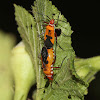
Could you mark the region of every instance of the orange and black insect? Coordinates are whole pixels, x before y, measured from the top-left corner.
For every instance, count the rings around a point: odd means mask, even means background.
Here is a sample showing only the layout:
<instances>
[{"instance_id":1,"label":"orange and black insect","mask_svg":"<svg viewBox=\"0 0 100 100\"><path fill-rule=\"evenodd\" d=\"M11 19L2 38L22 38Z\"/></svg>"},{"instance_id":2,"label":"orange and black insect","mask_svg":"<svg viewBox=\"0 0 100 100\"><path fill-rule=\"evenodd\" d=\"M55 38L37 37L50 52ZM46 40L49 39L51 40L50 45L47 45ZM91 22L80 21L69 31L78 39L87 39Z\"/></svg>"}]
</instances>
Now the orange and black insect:
<instances>
[{"instance_id":1,"label":"orange and black insect","mask_svg":"<svg viewBox=\"0 0 100 100\"><path fill-rule=\"evenodd\" d=\"M44 44L47 47L47 49L49 49L53 47L55 41L55 38L56 38L56 43L57 43L57 36L60 36L61 33L61 29L55 29L55 26L58 24L58 20L57 20L57 24L55 24L55 20L53 18L51 19L47 15L43 15L43 16L46 16L47 18L49 18L49 22L46 22L44 21L44 23L46 23L47 25L46 25L46 30L45 30L45 33L41 33L44 34ZM39 12L38 14L40 14ZM41 15L42 15L42 14ZM53 16L52 16L53 17ZM58 17L59 18L59 17ZM41 34L40 34L41 35Z\"/></svg>"},{"instance_id":2,"label":"orange and black insect","mask_svg":"<svg viewBox=\"0 0 100 100\"><path fill-rule=\"evenodd\" d=\"M52 19L53 20L50 20L49 24L46 26L46 30L44 36L44 43L45 45L48 49L53 47L55 39L56 36L56 44L57 42L57 36L60 36L61 32L61 29L55 29L54 19Z\"/></svg>"},{"instance_id":3,"label":"orange and black insect","mask_svg":"<svg viewBox=\"0 0 100 100\"><path fill-rule=\"evenodd\" d=\"M64 59L63 59L61 64L60 67L54 67L55 59L56 61L56 56L54 54L53 48L48 49L45 47L43 47L41 53L41 58L43 71L45 75L49 80L50 81L52 82L53 80L53 74L54 76L53 68L61 68L61 67L63 63L63 62L67 56L66 55ZM57 82L56 81L56 83L57 83Z\"/></svg>"},{"instance_id":4,"label":"orange and black insect","mask_svg":"<svg viewBox=\"0 0 100 100\"><path fill-rule=\"evenodd\" d=\"M47 47L43 47L41 52L41 56L42 64L43 71L47 78L52 81L53 79L53 73L54 75L53 71L53 67L52 69L53 65L54 57L54 53L52 48L50 49L45 48Z\"/></svg>"},{"instance_id":5,"label":"orange and black insect","mask_svg":"<svg viewBox=\"0 0 100 100\"><path fill-rule=\"evenodd\" d=\"M57 44L57 36L60 36L61 32L61 29L55 29L55 25L56 25L54 21L54 19L52 19L48 22L50 23L46 22L45 23L49 24L46 26L46 28L44 36L44 45L45 45L42 49L41 54L41 58L43 71L46 76L49 80L50 81L54 80L53 79L54 71L53 73L53 68L61 68L59 67L53 67L54 64L56 59L56 47L55 50L55 56L54 54L53 47L55 40L56 37L56 46ZM47 17L50 19L48 16Z\"/></svg>"},{"instance_id":6,"label":"orange and black insect","mask_svg":"<svg viewBox=\"0 0 100 100\"><path fill-rule=\"evenodd\" d=\"M44 73L49 80L50 81L54 80L53 79L53 77L54 71L53 73L53 68L61 68L59 67L53 67L53 66L55 62L55 57L54 53L53 48L48 49L45 47L43 47L41 53L42 66L43 70Z\"/></svg>"}]
</instances>

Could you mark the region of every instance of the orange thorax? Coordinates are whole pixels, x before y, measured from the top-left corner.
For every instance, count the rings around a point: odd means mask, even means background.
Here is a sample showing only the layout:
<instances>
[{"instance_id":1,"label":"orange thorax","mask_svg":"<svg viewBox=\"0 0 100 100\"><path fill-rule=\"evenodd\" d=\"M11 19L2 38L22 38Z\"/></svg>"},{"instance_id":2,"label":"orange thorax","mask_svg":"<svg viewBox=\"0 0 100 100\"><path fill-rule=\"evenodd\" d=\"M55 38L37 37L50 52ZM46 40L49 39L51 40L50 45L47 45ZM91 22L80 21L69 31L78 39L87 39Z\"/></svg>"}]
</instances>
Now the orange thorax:
<instances>
[{"instance_id":1,"label":"orange thorax","mask_svg":"<svg viewBox=\"0 0 100 100\"><path fill-rule=\"evenodd\" d=\"M50 40L52 43L53 45L54 43L55 37L55 33L54 26L48 25L47 24L46 29L44 36L44 41L47 40L47 36L51 37Z\"/></svg>"}]
</instances>

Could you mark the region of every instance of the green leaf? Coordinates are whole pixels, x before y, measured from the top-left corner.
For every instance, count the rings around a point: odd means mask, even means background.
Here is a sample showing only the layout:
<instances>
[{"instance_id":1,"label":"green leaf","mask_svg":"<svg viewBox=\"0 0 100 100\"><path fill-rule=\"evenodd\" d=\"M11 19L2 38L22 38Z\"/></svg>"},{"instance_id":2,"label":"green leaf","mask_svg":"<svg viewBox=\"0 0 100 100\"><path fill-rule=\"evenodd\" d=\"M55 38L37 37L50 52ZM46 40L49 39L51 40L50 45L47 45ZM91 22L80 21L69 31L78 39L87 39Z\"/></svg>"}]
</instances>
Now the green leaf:
<instances>
[{"instance_id":1,"label":"green leaf","mask_svg":"<svg viewBox=\"0 0 100 100\"><path fill-rule=\"evenodd\" d=\"M68 98L69 96L75 100L77 98L81 99L82 97L83 99L84 92L86 89L86 83L79 77L75 71L74 64L73 65L74 55L74 51L71 45L71 36L70 38L72 32L70 24L67 21L57 8L53 5L52 6L52 2L48 0L41 0L43 1L38 0L34 3L33 12L33 13L35 17L37 24L38 22L37 27L42 27L43 23L43 19L44 21L48 21L46 16L49 16L51 20L53 14L54 14L53 19L54 17L55 21L56 24L58 20L58 26L55 28L60 28L62 30L62 34L61 35L58 39L57 41L58 43L63 49L61 49L58 45L56 53L57 52L56 56L57 56L56 62L54 66L60 66L63 60L63 63L61 67L62 68L58 70L60 71L54 71L56 75L54 78L54 79L58 84L59 82L59 86L54 82L52 83L52 87L50 85L46 90L45 88L45 92L43 96L43 100L55 100L59 98L61 99L59 100L64 100L66 96L66 100L70 98ZM44 32L46 31L39 28L41 30L38 30ZM65 56L66 58L64 61ZM51 89L54 88L54 89L55 90ZM58 18L59 16L59 20ZM38 98L37 100L39 100ZM64 92L66 93L63 93Z\"/></svg>"},{"instance_id":2,"label":"green leaf","mask_svg":"<svg viewBox=\"0 0 100 100\"><path fill-rule=\"evenodd\" d=\"M39 60L38 56L40 52L40 45L39 41L40 37L39 39L36 26L36 22L34 20L33 16L27 11L23 8L19 6L15 5L14 4L15 8L15 16L16 16L15 18L17 22L18 26L18 30L22 38L25 45L25 47L32 60L33 64L33 67L35 67L36 74L37 88L39 88L41 84L40 79L41 81L41 77L42 79L44 78L42 77L41 76L41 66L39 66L40 58ZM37 95L38 93L39 92L41 91L37 91Z\"/></svg>"}]
</instances>

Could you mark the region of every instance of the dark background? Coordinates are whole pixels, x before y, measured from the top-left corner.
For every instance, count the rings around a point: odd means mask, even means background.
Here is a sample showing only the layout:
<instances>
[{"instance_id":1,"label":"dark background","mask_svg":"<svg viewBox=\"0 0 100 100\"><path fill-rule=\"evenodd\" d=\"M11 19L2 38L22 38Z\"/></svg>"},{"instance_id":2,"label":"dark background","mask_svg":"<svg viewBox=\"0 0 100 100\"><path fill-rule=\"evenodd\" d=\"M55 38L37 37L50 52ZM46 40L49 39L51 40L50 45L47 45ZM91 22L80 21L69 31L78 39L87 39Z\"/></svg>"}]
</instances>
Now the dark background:
<instances>
[{"instance_id":1,"label":"dark background","mask_svg":"<svg viewBox=\"0 0 100 100\"><path fill-rule=\"evenodd\" d=\"M82 58L86 58L95 56L100 55L100 34L99 30L100 22L100 2L95 0L95 1L90 0L86 1L81 1L83 0L78 1L72 0L52 0L54 5L59 9L64 16L65 16L72 27L72 29L74 32L72 35L72 45L75 51L77 56ZM17 44L21 39L19 33L18 35L17 26L14 17L14 10L13 3L17 4L22 6L28 10L31 10L31 5L33 5L33 0L4 0L0 2L0 29L6 32L10 32L14 33L17 38ZM96 79L93 81L91 83L89 87L89 92L87 96L85 96L85 100L100 100L100 72L96 75Z\"/></svg>"}]
</instances>

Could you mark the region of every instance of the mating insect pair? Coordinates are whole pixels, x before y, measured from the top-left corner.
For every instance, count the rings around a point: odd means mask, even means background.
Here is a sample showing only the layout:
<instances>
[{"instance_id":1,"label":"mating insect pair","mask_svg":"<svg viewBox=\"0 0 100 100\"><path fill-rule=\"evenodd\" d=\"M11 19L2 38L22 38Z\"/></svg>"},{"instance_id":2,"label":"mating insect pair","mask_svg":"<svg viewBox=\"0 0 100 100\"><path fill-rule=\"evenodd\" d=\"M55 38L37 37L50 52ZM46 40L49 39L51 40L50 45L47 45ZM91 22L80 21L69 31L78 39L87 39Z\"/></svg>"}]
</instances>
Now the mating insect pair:
<instances>
[{"instance_id":1,"label":"mating insect pair","mask_svg":"<svg viewBox=\"0 0 100 100\"><path fill-rule=\"evenodd\" d=\"M46 26L46 29L44 35L44 47L42 49L41 54L41 58L43 71L45 75L49 80L49 81L53 81L53 74L54 76L53 68L61 68L59 67L55 67L53 66L56 60L56 49L55 47L55 52L54 54L53 46L56 40L56 47L57 45L57 37L60 36L61 32L61 29L55 29L55 25L57 24L54 23L54 19L51 19L49 23L45 22L45 23L49 24ZM48 16L47 17L50 19ZM58 22L57 23L58 25Z\"/></svg>"},{"instance_id":2,"label":"mating insect pair","mask_svg":"<svg viewBox=\"0 0 100 100\"><path fill-rule=\"evenodd\" d=\"M61 33L61 29L55 29L54 19L53 19L51 20L50 21L46 27L46 30L44 36L44 45L45 45L42 49L41 54L41 58L43 71L46 76L49 80L50 81L54 80L53 79L53 77L54 71L53 73L53 68L61 68L59 67L53 67L54 64L56 59L56 55L54 53L53 47L55 40L56 37L56 45L57 43L57 34L58 32L58 37Z\"/></svg>"}]
</instances>

